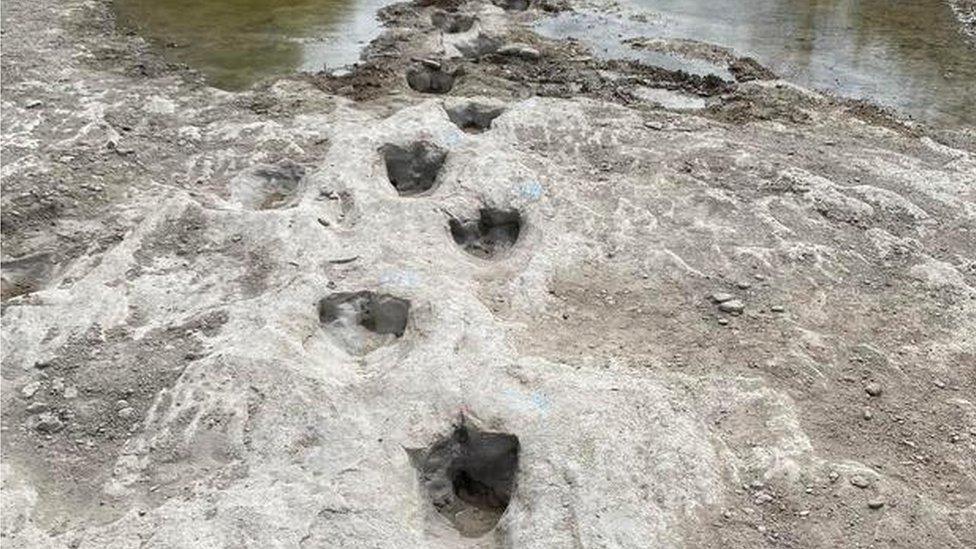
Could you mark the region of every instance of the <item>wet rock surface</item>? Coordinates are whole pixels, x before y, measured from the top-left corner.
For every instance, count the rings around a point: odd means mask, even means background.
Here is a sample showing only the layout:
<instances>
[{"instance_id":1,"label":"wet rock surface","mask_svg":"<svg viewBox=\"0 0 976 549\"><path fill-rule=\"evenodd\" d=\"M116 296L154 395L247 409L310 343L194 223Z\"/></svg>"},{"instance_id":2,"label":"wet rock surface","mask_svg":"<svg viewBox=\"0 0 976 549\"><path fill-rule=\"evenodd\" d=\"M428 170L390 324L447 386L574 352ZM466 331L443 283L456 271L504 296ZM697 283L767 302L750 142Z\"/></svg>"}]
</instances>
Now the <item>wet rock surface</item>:
<instances>
[{"instance_id":1,"label":"wet rock surface","mask_svg":"<svg viewBox=\"0 0 976 549\"><path fill-rule=\"evenodd\" d=\"M114 32L103 3L10 0L4 4L2 392L3 545L13 547L361 547L972 547L976 542L976 410L976 297L973 135L918 126L878 110L772 80L736 81L593 57L577 44L544 40L521 26L546 13L538 7L508 11L479 2L395 5L381 13L389 30L366 49L362 65L348 74L299 77L241 93L218 92L156 56L140 38ZM476 261L459 250L444 217L459 214L463 241L479 240L484 205L503 205L531 223L503 261ZM444 95L411 90L407 68L450 55L463 68ZM488 53L475 63L451 43L474 31L539 50L538 60ZM706 107L690 113L659 107L635 93L646 88L676 90L706 99ZM480 29L430 36L432 11L477 14ZM504 106L477 135L462 130L476 115L450 109L454 102ZM16 262L44 252L56 270ZM381 149L390 143L407 151L390 164Z\"/></svg>"}]
</instances>

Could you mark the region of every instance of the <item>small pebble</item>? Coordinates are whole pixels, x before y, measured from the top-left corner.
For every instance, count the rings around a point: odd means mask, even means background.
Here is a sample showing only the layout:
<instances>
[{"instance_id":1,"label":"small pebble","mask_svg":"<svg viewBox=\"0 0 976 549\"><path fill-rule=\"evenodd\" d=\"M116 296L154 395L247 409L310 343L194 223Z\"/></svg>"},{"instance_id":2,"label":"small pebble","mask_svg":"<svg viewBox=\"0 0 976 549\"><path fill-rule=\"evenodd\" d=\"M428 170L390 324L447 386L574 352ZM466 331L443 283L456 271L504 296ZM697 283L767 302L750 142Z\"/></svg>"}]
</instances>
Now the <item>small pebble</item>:
<instances>
[{"instance_id":1,"label":"small pebble","mask_svg":"<svg viewBox=\"0 0 976 549\"><path fill-rule=\"evenodd\" d=\"M729 320L725 318L719 318L717 322L721 325L725 326L725 325L729 324Z\"/></svg>"},{"instance_id":2,"label":"small pebble","mask_svg":"<svg viewBox=\"0 0 976 549\"><path fill-rule=\"evenodd\" d=\"M865 420L869 420L873 418L873 413L871 409L864 409L863 413L863 417Z\"/></svg>"},{"instance_id":3,"label":"small pebble","mask_svg":"<svg viewBox=\"0 0 976 549\"><path fill-rule=\"evenodd\" d=\"M130 418L135 414L135 410L130 407L119 409L117 413L120 418L126 419Z\"/></svg>"},{"instance_id":4,"label":"small pebble","mask_svg":"<svg viewBox=\"0 0 976 549\"><path fill-rule=\"evenodd\" d=\"M739 289L746 290L752 287L751 283L744 281L737 283L737 286Z\"/></svg>"},{"instance_id":5,"label":"small pebble","mask_svg":"<svg viewBox=\"0 0 976 549\"><path fill-rule=\"evenodd\" d=\"M27 406L26 411L29 414L36 414L48 411L49 407L47 403L41 402L34 402Z\"/></svg>"},{"instance_id":6,"label":"small pebble","mask_svg":"<svg viewBox=\"0 0 976 549\"><path fill-rule=\"evenodd\" d=\"M536 49L525 44L518 43L514 43L503 46L497 50L497 54L504 56L511 56L531 60L539 59L541 56L540 52Z\"/></svg>"},{"instance_id":7,"label":"small pebble","mask_svg":"<svg viewBox=\"0 0 976 549\"><path fill-rule=\"evenodd\" d=\"M870 382L865 385L865 392L872 397L876 397L882 395L882 388L879 383L875 382Z\"/></svg>"},{"instance_id":8,"label":"small pebble","mask_svg":"<svg viewBox=\"0 0 976 549\"><path fill-rule=\"evenodd\" d=\"M868 500L867 506L871 509L879 509L883 507L884 507L885 503L883 500L879 499L873 499L869 501Z\"/></svg>"},{"instance_id":9,"label":"small pebble","mask_svg":"<svg viewBox=\"0 0 976 549\"><path fill-rule=\"evenodd\" d=\"M858 488L864 489L870 486L870 481L864 477L860 475L855 475L850 478L850 484Z\"/></svg>"},{"instance_id":10,"label":"small pebble","mask_svg":"<svg viewBox=\"0 0 976 549\"><path fill-rule=\"evenodd\" d=\"M772 312L779 313L785 312L785 307L781 305L772 305L770 309Z\"/></svg>"},{"instance_id":11,"label":"small pebble","mask_svg":"<svg viewBox=\"0 0 976 549\"><path fill-rule=\"evenodd\" d=\"M741 314L744 310L744 305L741 300L735 299L719 303L719 310L725 312L732 314Z\"/></svg>"},{"instance_id":12,"label":"small pebble","mask_svg":"<svg viewBox=\"0 0 976 549\"><path fill-rule=\"evenodd\" d=\"M734 296L731 294L723 292L715 292L709 296L712 301L716 303L723 303L734 299Z\"/></svg>"},{"instance_id":13,"label":"small pebble","mask_svg":"<svg viewBox=\"0 0 976 549\"><path fill-rule=\"evenodd\" d=\"M45 433L55 433L60 431L64 428L64 424L58 416L51 412L44 412L39 416L37 421L34 425L34 427L37 431Z\"/></svg>"},{"instance_id":14,"label":"small pebble","mask_svg":"<svg viewBox=\"0 0 976 549\"><path fill-rule=\"evenodd\" d=\"M41 381L34 381L22 386L21 393L24 398L32 398L37 392L41 386Z\"/></svg>"}]
</instances>

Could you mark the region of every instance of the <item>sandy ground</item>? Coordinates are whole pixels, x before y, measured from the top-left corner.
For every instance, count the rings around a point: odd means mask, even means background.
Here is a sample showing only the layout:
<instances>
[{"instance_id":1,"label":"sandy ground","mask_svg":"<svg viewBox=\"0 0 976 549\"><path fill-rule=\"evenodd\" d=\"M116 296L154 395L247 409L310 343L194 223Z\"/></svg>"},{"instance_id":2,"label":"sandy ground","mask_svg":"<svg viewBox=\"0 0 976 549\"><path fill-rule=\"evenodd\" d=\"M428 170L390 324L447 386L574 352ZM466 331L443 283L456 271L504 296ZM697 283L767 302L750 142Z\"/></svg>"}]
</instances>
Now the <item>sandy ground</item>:
<instances>
[{"instance_id":1,"label":"sandy ground","mask_svg":"<svg viewBox=\"0 0 976 549\"><path fill-rule=\"evenodd\" d=\"M386 28L351 74L295 77L242 93L224 93L160 59L137 37L117 33L103 3L11 0L3 4L2 540L4 547L974 547L976 539L976 143L972 134L907 123L869 104L839 100L782 82L753 61L705 44L653 42L638 45L716 63L726 79L593 58L576 43L543 41L525 26L566 4L406 3L383 10Z\"/></svg>"}]
</instances>

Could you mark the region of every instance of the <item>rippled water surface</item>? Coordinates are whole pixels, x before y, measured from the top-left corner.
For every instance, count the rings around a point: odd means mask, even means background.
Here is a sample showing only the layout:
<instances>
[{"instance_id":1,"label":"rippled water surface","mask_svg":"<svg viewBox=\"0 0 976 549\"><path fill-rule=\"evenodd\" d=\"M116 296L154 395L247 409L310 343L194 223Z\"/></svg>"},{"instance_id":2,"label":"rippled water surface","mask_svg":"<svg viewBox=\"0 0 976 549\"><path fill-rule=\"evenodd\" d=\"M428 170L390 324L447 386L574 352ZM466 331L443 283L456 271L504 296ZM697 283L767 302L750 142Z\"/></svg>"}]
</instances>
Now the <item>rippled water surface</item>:
<instances>
[{"instance_id":1,"label":"rippled water surface","mask_svg":"<svg viewBox=\"0 0 976 549\"><path fill-rule=\"evenodd\" d=\"M778 74L804 85L831 90L848 97L868 98L922 120L953 125L976 125L976 49L959 31L950 9L943 0L624 0L626 5L644 10L648 16L645 21L610 22L576 14L563 14L541 27L549 35L574 35L585 41L595 42L598 49L616 49L608 44L632 36L654 36L695 39L731 47L741 53L751 55L773 68Z\"/></svg>"},{"instance_id":2,"label":"rippled water surface","mask_svg":"<svg viewBox=\"0 0 976 549\"><path fill-rule=\"evenodd\" d=\"M114 0L121 26L135 29L160 46L169 58L184 63L205 74L213 85L226 89L241 89L263 79L303 70L312 71L349 64L357 60L362 47L379 33L380 28L375 16L377 10L393 0Z\"/></svg>"}]
</instances>

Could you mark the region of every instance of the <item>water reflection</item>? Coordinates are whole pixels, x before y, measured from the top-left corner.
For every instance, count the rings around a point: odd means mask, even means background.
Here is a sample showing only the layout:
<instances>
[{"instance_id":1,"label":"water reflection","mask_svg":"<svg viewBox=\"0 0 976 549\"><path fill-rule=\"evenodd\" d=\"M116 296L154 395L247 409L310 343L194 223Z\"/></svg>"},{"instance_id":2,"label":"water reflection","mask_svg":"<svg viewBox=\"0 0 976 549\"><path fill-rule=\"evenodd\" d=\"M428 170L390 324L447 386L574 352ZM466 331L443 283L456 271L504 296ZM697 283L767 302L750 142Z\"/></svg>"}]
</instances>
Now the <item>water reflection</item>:
<instances>
[{"instance_id":1,"label":"water reflection","mask_svg":"<svg viewBox=\"0 0 976 549\"><path fill-rule=\"evenodd\" d=\"M355 61L362 46L380 31L374 12L392 0L114 0L121 26L136 29L145 37L163 46L166 55L204 73L213 85L226 89L242 89L261 79L301 70L320 70L324 65L341 66Z\"/></svg>"},{"instance_id":2,"label":"water reflection","mask_svg":"<svg viewBox=\"0 0 976 549\"><path fill-rule=\"evenodd\" d=\"M782 75L806 85L834 90L845 96L868 98L926 120L954 124L976 125L976 51L959 32L951 11L943 0L630 0L634 5L662 14L663 20L653 28L654 34L672 37L691 38L730 46L743 53L754 55Z\"/></svg>"}]
</instances>

